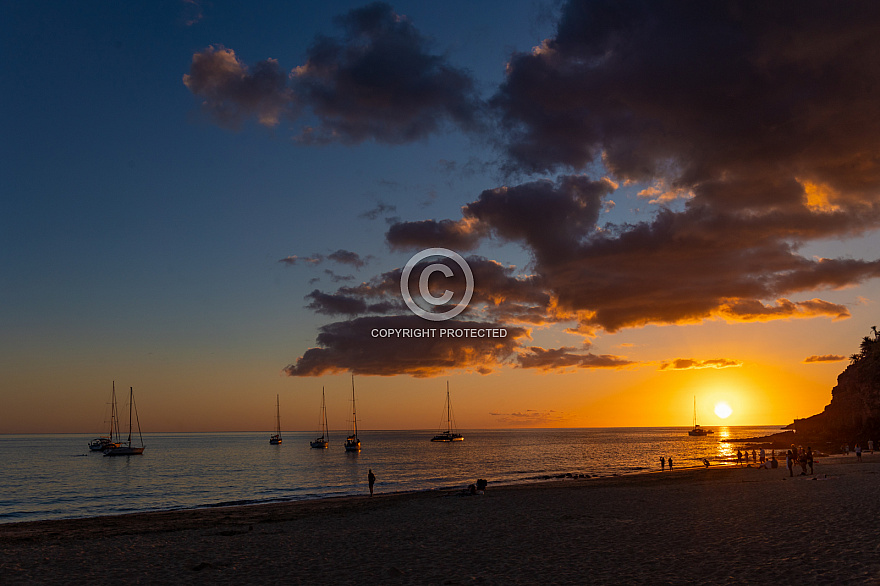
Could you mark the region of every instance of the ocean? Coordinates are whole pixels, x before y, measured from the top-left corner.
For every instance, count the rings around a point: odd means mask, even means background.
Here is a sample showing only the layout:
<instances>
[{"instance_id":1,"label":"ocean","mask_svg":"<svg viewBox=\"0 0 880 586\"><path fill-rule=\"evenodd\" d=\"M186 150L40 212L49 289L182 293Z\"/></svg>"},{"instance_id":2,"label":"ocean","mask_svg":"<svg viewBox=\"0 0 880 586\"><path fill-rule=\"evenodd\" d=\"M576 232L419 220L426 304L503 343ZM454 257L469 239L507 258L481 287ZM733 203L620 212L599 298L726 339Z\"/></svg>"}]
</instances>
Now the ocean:
<instances>
[{"instance_id":1,"label":"ocean","mask_svg":"<svg viewBox=\"0 0 880 586\"><path fill-rule=\"evenodd\" d=\"M167 433L146 435L144 455L112 458L88 450L87 444L93 434L0 435L0 523L109 515L137 512L323 498L366 493L368 468L375 472L377 492L398 492L463 488L483 477L491 485L532 482L574 475L607 476L659 471L659 456L672 457L677 467L698 466L705 457L715 466L735 462L738 445L725 440L761 436L777 432L781 426L717 427L714 435L690 438L685 427L633 428L463 430L464 442L432 443L433 431L361 431L362 452L346 453L342 445L346 432L331 432L329 449L311 449L309 443L315 432L284 432L282 445L269 445L269 432L201 433Z\"/></svg>"}]
</instances>

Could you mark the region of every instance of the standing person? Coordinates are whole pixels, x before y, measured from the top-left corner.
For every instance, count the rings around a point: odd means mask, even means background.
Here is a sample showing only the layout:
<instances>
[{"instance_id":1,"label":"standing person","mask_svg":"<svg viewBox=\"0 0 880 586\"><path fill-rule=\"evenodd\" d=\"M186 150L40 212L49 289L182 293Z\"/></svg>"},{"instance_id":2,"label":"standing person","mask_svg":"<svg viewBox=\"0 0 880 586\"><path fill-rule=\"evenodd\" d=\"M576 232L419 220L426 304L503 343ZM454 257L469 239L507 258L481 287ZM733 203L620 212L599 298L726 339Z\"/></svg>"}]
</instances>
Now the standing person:
<instances>
[{"instance_id":1,"label":"standing person","mask_svg":"<svg viewBox=\"0 0 880 586\"><path fill-rule=\"evenodd\" d=\"M792 476L793 478L793 455L791 450L788 450L786 456L786 465L788 469L791 478Z\"/></svg>"},{"instance_id":2,"label":"standing person","mask_svg":"<svg viewBox=\"0 0 880 586\"><path fill-rule=\"evenodd\" d=\"M670 470L674 469L673 468L673 461L672 457L669 457L668 460L668 465Z\"/></svg>"},{"instance_id":3,"label":"standing person","mask_svg":"<svg viewBox=\"0 0 880 586\"><path fill-rule=\"evenodd\" d=\"M754 448L752 451L752 461L755 463L757 463L757 458L756 451Z\"/></svg>"},{"instance_id":4,"label":"standing person","mask_svg":"<svg viewBox=\"0 0 880 586\"><path fill-rule=\"evenodd\" d=\"M760 463L762 463L762 464L766 462L766 453L764 448L762 447L759 454L760 456Z\"/></svg>"},{"instance_id":5,"label":"standing person","mask_svg":"<svg viewBox=\"0 0 880 586\"><path fill-rule=\"evenodd\" d=\"M810 471L810 475L813 475L813 468L814 458L813 453L810 446L808 446L807 451L806 458L807 456L807 464L809 467Z\"/></svg>"},{"instance_id":6,"label":"standing person","mask_svg":"<svg viewBox=\"0 0 880 586\"><path fill-rule=\"evenodd\" d=\"M368 480L369 486L370 496L373 496L374 486L374 485L376 478L374 474L371 469L369 469L368 476Z\"/></svg>"},{"instance_id":7,"label":"standing person","mask_svg":"<svg viewBox=\"0 0 880 586\"><path fill-rule=\"evenodd\" d=\"M665 470L665 459L662 455L660 458L661 469L662 471Z\"/></svg>"},{"instance_id":8,"label":"standing person","mask_svg":"<svg viewBox=\"0 0 880 586\"><path fill-rule=\"evenodd\" d=\"M868 449L873 455L874 447L874 441L872 440L868 440Z\"/></svg>"},{"instance_id":9,"label":"standing person","mask_svg":"<svg viewBox=\"0 0 880 586\"><path fill-rule=\"evenodd\" d=\"M861 462L862 449L861 448L860 444L856 444L855 448L855 452L857 461Z\"/></svg>"},{"instance_id":10,"label":"standing person","mask_svg":"<svg viewBox=\"0 0 880 586\"><path fill-rule=\"evenodd\" d=\"M741 465L742 463L742 453L739 449L737 452L737 461L738 465Z\"/></svg>"}]
</instances>

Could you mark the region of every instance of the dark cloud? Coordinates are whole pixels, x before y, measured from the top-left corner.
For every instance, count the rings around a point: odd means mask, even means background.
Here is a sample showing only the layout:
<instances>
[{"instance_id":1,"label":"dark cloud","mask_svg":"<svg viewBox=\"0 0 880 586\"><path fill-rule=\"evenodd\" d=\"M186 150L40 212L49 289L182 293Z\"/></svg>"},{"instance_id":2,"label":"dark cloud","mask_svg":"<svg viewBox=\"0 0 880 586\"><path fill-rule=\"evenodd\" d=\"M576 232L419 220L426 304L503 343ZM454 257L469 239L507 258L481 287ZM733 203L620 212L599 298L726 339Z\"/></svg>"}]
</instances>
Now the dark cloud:
<instances>
[{"instance_id":1,"label":"dark cloud","mask_svg":"<svg viewBox=\"0 0 880 586\"><path fill-rule=\"evenodd\" d=\"M587 352L578 352L575 348L567 347L552 349L546 349L532 345L518 355L518 365L523 368L534 368L544 371L561 369L573 367L582 368L621 368L638 364L619 356L609 355L598 355Z\"/></svg>"},{"instance_id":2,"label":"dark cloud","mask_svg":"<svg viewBox=\"0 0 880 586\"><path fill-rule=\"evenodd\" d=\"M542 255L567 256L596 226L604 198L617 187L614 183L606 179L595 181L585 176L563 176L556 181L540 180L510 187L501 187L483 191L477 200L464 206L462 220L430 220L398 223L392 226L385 235L389 245L395 248L416 248L430 246L441 246L463 251L474 249L481 239L492 233L502 240L523 242Z\"/></svg>"},{"instance_id":3,"label":"dark cloud","mask_svg":"<svg viewBox=\"0 0 880 586\"><path fill-rule=\"evenodd\" d=\"M715 369L719 369L742 366L742 362L736 360L726 359L713 359L705 360L683 359L676 359L670 362L665 362L660 365L660 370L690 370L711 368Z\"/></svg>"},{"instance_id":4,"label":"dark cloud","mask_svg":"<svg viewBox=\"0 0 880 586\"><path fill-rule=\"evenodd\" d=\"M517 275L514 267L476 256L470 256L466 260L474 279L474 290L472 299L464 315L481 315L498 322L540 325L556 321L551 308L553 300L540 284L535 276ZM368 312L366 299L378 304L384 303L396 307L403 307L400 284L402 269L394 269L359 285L342 287L329 297L347 300L359 299L364 301L362 314ZM410 291L416 291L419 277L426 266L437 263L443 264L451 269L454 276L447 278L437 275L428 282L433 295L439 296L444 290L450 290L457 294L465 289L465 281L461 270L452 260L428 258L415 265L410 276ZM454 304L460 299L459 295L453 299Z\"/></svg>"},{"instance_id":5,"label":"dark cloud","mask_svg":"<svg viewBox=\"0 0 880 586\"><path fill-rule=\"evenodd\" d=\"M566 166L581 168L599 158L618 178L647 182L661 176L689 186L726 177L753 182L760 177L789 181L794 178L830 185L840 192L876 192L880 179L880 89L875 77L880 65L880 39L876 34L880 5L869 2L848 3L845 7L816 0L796 4L617 0L571 0L564 5L556 34L531 53L516 54L509 62L506 79L493 100L509 132L508 154L518 167L543 172ZM791 198L790 193L780 192L777 198Z\"/></svg>"},{"instance_id":6,"label":"dark cloud","mask_svg":"<svg viewBox=\"0 0 880 586\"><path fill-rule=\"evenodd\" d=\"M502 327L493 323L450 320L437 325L414 315L399 316L370 316L321 326L317 341L318 347L307 350L295 363L285 367L284 372L290 376L319 376L326 373L349 372L354 374L387 376L405 374L420 377L436 376L458 370L486 374L513 359L520 340L528 334L525 329L506 326L507 336L478 338L444 337L438 334L432 337L373 337L373 331L381 329L411 330L471 328L489 329Z\"/></svg>"},{"instance_id":7,"label":"dark cloud","mask_svg":"<svg viewBox=\"0 0 880 586\"><path fill-rule=\"evenodd\" d=\"M441 247L463 252L472 250L478 245L481 238L484 234L479 231L479 227L466 221L437 220L424 220L409 222L400 222L391 225L386 234L386 240L393 249L415 249L429 247Z\"/></svg>"},{"instance_id":8,"label":"dark cloud","mask_svg":"<svg viewBox=\"0 0 880 586\"><path fill-rule=\"evenodd\" d=\"M295 255L291 255L278 261L289 266L294 266L300 263L304 263L310 265L315 266L322 263L324 259L323 255L315 254L308 257L302 257Z\"/></svg>"},{"instance_id":9,"label":"dark cloud","mask_svg":"<svg viewBox=\"0 0 880 586\"><path fill-rule=\"evenodd\" d=\"M812 355L803 360L804 363L812 363L835 362L839 362L848 359L844 356L840 355Z\"/></svg>"},{"instance_id":10,"label":"dark cloud","mask_svg":"<svg viewBox=\"0 0 880 586\"><path fill-rule=\"evenodd\" d=\"M401 305L390 302L381 302L369 304L362 298L337 293L331 294L324 293L316 289L305 296L312 301L306 306L317 313L328 315L357 315L369 313L388 313L401 309Z\"/></svg>"},{"instance_id":11,"label":"dark cloud","mask_svg":"<svg viewBox=\"0 0 880 586\"><path fill-rule=\"evenodd\" d=\"M395 205L391 205L380 201L376 205L375 207L360 214L359 217L365 219L374 220L381 216L394 213L397 209Z\"/></svg>"},{"instance_id":12,"label":"dark cloud","mask_svg":"<svg viewBox=\"0 0 880 586\"><path fill-rule=\"evenodd\" d=\"M342 264L347 264L359 268L363 267L366 263L368 261L355 252L340 249L328 255L326 259Z\"/></svg>"},{"instance_id":13,"label":"dark cloud","mask_svg":"<svg viewBox=\"0 0 880 586\"><path fill-rule=\"evenodd\" d=\"M355 281L355 277L351 275L340 275L329 269L325 269L324 272L330 279L334 283Z\"/></svg>"},{"instance_id":14,"label":"dark cloud","mask_svg":"<svg viewBox=\"0 0 880 586\"><path fill-rule=\"evenodd\" d=\"M238 59L233 51L219 47L210 47L194 55L190 71L183 80L193 94L203 99L203 107L221 123L235 125L254 115L265 126L277 126L284 115L294 118L305 112L318 122L314 127L300 121L299 139L305 142L332 142L359 143L369 140L399 144L421 139L452 125L471 130L479 127L482 106L475 93L473 81L467 72L449 64L444 57L430 52L429 42L405 16L396 14L388 3L377 2L351 11L336 20L342 31L341 37L318 36L308 49L306 62L286 75L274 59L263 60L250 69Z\"/></svg>"},{"instance_id":15,"label":"dark cloud","mask_svg":"<svg viewBox=\"0 0 880 586\"><path fill-rule=\"evenodd\" d=\"M294 93L287 85L287 75L280 68L276 60L266 59L250 67L241 62L232 50L216 45L193 55L190 73L183 75L183 82L193 94L203 99L202 108L221 124L231 127L236 127L252 116L265 126L276 126L284 115L293 112Z\"/></svg>"},{"instance_id":16,"label":"dark cloud","mask_svg":"<svg viewBox=\"0 0 880 586\"><path fill-rule=\"evenodd\" d=\"M545 295L543 320L578 319L587 330L599 328L611 331L653 323L663 324L688 323L716 317L736 321L829 316L836 319L850 316L847 307L817 299L795 303L781 296L820 289L842 288L880 275L880 261L804 257L796 252L804 241L864 232L869 227L873 214L812 210L805 205L743 211L717 209L691 200L682 211L661 208L650 221L620 226L598 226L599 212L615 185L607 180L594 181L582 176L562 176L556 182L540 181L483 191L477 200L463 207L461 220L410 222L394 225L385 236L393 247L424 247L444 244L453 249L475 248L488 235L523 244L534 258L534 274L527 283Z\"/></svg>"}]
</instances>

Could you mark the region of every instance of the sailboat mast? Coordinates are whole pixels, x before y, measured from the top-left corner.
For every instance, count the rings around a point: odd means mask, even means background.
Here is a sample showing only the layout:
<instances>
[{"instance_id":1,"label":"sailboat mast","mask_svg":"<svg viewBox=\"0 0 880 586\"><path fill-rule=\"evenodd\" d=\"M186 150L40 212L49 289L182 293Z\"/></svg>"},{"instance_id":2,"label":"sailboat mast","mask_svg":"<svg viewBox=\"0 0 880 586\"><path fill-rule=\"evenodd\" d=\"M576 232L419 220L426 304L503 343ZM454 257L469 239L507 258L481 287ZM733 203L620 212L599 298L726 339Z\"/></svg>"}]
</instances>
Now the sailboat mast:
<instances>
[{"instance_id":1,"label":"sailboat mast","mask_svg":"<svg viewBox=\"0 0 880 586\"><path fill-rule=\"evenodd\" d=\"M322 409L323 425L322 436L325 440L329 439L327 418L326 409L325 394L325 390L322 386Z\"/></svg>"},{"instance_id":2,"label":"sailboat mast","mask_svg":"<svg viewBox=\"0 0 880 586\"><path fill-rule=\"evenodd\" d=\"M451 432L451 407L449 389L449 383L447 380L447 433Z\"/></svg>"},{"instance_id":3,"label":"sailboat mast","mask_svg":"<svg viewBox=\"0 0 880 586\"><path fill-rule=\"evenodd\" d=\"M129 426L128 443L130 447L131 441L132 417L132 407L133 387L130 387L129 414Z\"/></svg>"},{"instance_id":4,"label":"sailboat mast","mask_svg":"<svg viewBox=\"0 0 880 586\"><path fill-rule=\"evenodd\" d=\"M353 427L354 437L357 438L357 433L356 410L355 395L354 378L352 374L352 403L353 423Z\"/></svg>"},{"instance_id":5,"label":"sailboat mast","mask_svg":"<svg viewBox=\"0 0 880 586\"><path fill-rule=\"evenodd\" d=\"M114 441L114 436L118 441L119 436L118 423L117 417L118 417L116 405L117 405L115 393L115 381L113 381L112 391L111 406L110 435L110 442L113 443ZM114 433L114 426L116 427L115 434Z\"/></svg>"},{"instance_id":6,"label":"sailboat mast","mask_svg":"<svg viewBox=\"0 0 880 586\"><path fill-rule=\"evenodd\" d=\"M276 433L280 436L280 395L276 393Z\"/></svg>"},{"instance_id":7,"label":"sailboat mast","mask_svg":"<svg viewBox=\"0 0 880 586\"><path fill-rule=\"evenodd\" d=\"M694 397L694 428L696 428L696 414L695 399L695 395Z\"/></svg>"}]
</instances>

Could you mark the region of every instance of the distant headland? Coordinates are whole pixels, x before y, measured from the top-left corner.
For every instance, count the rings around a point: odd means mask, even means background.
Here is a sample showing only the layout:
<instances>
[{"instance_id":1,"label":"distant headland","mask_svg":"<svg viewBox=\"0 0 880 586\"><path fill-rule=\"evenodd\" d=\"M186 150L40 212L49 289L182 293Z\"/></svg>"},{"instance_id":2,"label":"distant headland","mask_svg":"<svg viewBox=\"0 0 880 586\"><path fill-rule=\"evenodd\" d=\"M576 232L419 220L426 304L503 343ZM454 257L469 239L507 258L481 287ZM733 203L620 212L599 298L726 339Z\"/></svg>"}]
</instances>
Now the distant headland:
<instances>
[{"instance_id":1,"label":"distant headland","mask_svg":"<svg viewBox=\"0 0 880 586\"><path fill-rule=\"evenodd\" d=\"M825 451L836 451L842 445L853 447L858 444L864 448L871 441L880 446L880 335L876 326L872 326L872 335L864 337L860 345L860 352L850 356L850 365L838 376L837 384L832 390L832 400L821 413L802 419L797 419L786 427L787 431L754 440L766 443L790 445L795 438L797 443L804 445L810 443L815 447L822 446Z\"/></svg>"}]
</instances>

